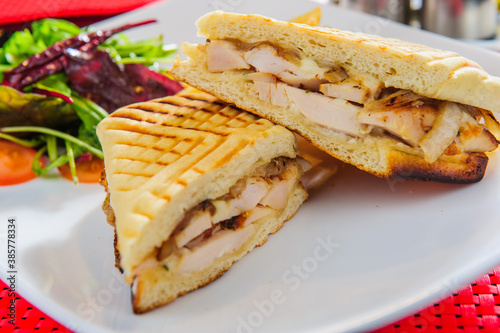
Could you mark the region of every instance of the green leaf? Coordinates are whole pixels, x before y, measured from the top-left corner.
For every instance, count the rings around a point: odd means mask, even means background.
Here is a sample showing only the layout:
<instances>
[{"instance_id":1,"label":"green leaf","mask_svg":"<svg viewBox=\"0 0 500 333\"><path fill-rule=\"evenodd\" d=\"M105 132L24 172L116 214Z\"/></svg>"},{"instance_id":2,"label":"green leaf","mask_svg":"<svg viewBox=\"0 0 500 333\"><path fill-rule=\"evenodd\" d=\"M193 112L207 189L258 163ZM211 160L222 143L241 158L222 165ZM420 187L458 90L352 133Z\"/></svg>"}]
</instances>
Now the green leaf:
<instances>
[{"instance_id":1,"label":"green leaf","mask_svg":"<svg viewBox=\"0 0 500 333\"><path fill-rule=\"evenodd\" d=\"M97 150L102 150L101 146L96 134L95 130L91 131L87 130L83 124L79 128L77 138L82 142L84 142L87 146L92 147ZM73 146L74 151L74 155L77 157L89 152L93 153L87 148L81 145L77 146Z\"/></svg>"},{"instance_id":2,"label":"green leaf","mask_svg":"<svg viewBox=\"0 0 500 333\"><path fill-rule=\"evenodd\" d=\"M72 143L85 149L94 155L102 159L103 159L103 153L101 149L96 148L89 144L67 133L44 127L30 126L14 126L12 127L6 127L0 128L0 131L6 133L39 133L44 134L51 135L64 140Z\"/></svg>"},{"instance_id":3,"label":"green leaf","mask_svg":"<svg viewBox=\"0 0 500 333\"><path fill-rule=\"evenodd\" d=\"M58 157L57 144L57 138L54 136L46 136L47 147L47 151L50 162L54 162Z\"/></svg>"},{"instance_id":4,"label":"green leaf","mask_svg":"<svg viewBox=\"0 0 500 333\"><path fill-rule=\"evenodd\" d=\"M1 126L13 126L30 125L54 128L65 126L74 122L78 118L70 104L67 103L58 98L48 97L36 94L28 93L22 93L17 90L7 86L0 85L0 122Z\"/></svg>"},{"instance_id":5,"label":"green leaf","mask_svg":"<svg viewBox=\"0 0 500 333\"><path fill-rule=\"evenodd\" d=\"M0 133L0 139L11 141L21 145L25 147L28 147L33 148L43 143L43 140L39 137L29 140L23 139L4 133Z\"/></svg>"},{"instance_id":6,"label":"green leaf","mask_svg":"<svg viewBox=\"0 0 500 333\"><path fill-rule=\"evenodd\" d=\"M36 41L29 30L27 29L21 31L17 31L5 42L4 47L4 56L6 60L9 64L18 65L23 61L28 58L34 55L43 51L46 47L42 40Z\"/></svg>"},{"instance_id":7,"label":"green leaf","mask_svg":"<svg viewBox=\"0 0 500 333\"><path fill-rule=\"evenodd\" d=\"M78 179L76 171L75 155L71 144L71 143L67 141L65 142L66 146L67 154L70 170L73 181L76 186L78 183Z\"/></svg>"},{"instance_id":8,"label":"green leaf","mask_svg":"<svg viewBox=\"0 0 500 333\"><path fill-rule=\"evenodd\" d=\"M47 18L49 19L44 19L33 22L32 25L33 37L35 41L42 41L47 47L59 41L65 40L77 35L83 31L79 27L72 23L64 20L59 19L55 19Z\"/></svg>"},{"instance_id":9,"label":"green leaf","mask_svg":"<svg viewBox=\"0 0 500 333\"><path fill-rule=\"evenodd\" d=\"M173 44L164 44L163 36L161 36L140 41L132 42L127 39L122 37L113 39L104 43L101 47L109 52L114 61L125 64L132 63L140 63L149 66L156 62L168 62L177 51L177 46Z\"/></svg>"},{"instance_id":10,"label":"green leaf","mask_svg":"<svg viewBox=\"0 0 500 333\"><path fill-rule=\"evenodd\" d=\"M0 64L8 64L7 59L5 57L5 52L4 48L0 48Z\"/></svg>"},{"instance_id":11,"label":"green leaf","mask_svg":"<svg viewBox=\"0 0 500 333\"><path fill-rule=\"evenodd\" d=\"M67 84L67 78L65 73L59 73L49 76L38 82L32 85L35 87L42 89L58 92L69 97L70 97L72 92L71 88Z\"/></svg>"},{"instance_id":12,"label":"green leaf","mask_svg":"<svg viewBox=\"0 0 500 333\"><path fill-rule=\"evenodd\" d=\"M43 168L40 162L40 157L44 154L48 147L44 146L42 148L37 151L33 160L32 169L35 173L38 177L39 176L45 173L44 170L46 168Z\"/></svg>"},{"instance_id":13,"label":"green leaf","mask_svg":"<svg viewBox=\"0 0 500 333\"><path fill-rule=\"evenodd\" d=\"M98 123L109 114L103 109L95 103L85 98L84 98L73 92L73 95L72 95L74 103L72 105L76 113L81 120L83 124L87 131L95 133L96 127Z\"/></svg>"},{"instance_id":14,"label":"green leaf","mask_svg":"<svg viewBox=\"0 0 500 333\"><path fill-rule=\"evenodd\" d=\"M56 160L50 163L47 166L43 167L37 162L38 158L34 160L32 168L35 173L39 176L45 174L51 170L58 167L63 165L69 162L68 156L65 153L64 155L60 155ZM45 151L47 146L44 146L39 152L41 151L43 153L39 155L41 156Z\"/></svg>"}]
</instances>

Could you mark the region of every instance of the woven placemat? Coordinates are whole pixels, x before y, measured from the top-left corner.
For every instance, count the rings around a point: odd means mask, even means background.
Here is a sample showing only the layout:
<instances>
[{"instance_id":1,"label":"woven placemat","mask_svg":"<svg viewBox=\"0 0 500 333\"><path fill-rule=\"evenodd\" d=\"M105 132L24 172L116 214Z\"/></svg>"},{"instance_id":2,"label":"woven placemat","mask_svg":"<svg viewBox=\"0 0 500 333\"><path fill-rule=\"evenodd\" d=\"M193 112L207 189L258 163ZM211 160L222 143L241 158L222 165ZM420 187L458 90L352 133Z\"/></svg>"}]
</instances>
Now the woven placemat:
<instances>
[{"instance_id":1,"label":"woven placemat","mask_svg":"<svg viewBox=\"0 0 500 333\"><path fill-rule=\"evenodd\" d=\"M131 10L152 2L161 0L90 0L81 1L60 0L1 0L0 19L0 25L30 21L46 17L63 17L67 18L71 17L90 16L88 15L96 16L109 15L121 13Z\"/></svg>"},{"instance_id":2,"label":"woven placemat","mask_svg":"<svg viewBox=\"0 0 500 333\"><path fill-rule=\"evenodd\" d=\"M433 305L411 316L375 331L374 333L406 333L457 332L470 333L474 332L489 333L500 333L500 266L490 273L482 277L475 282L440 302ZM9 288L0 280L0 331L7 333L13 332L17 333L32 332L71 332L34 307L27 301L16 294L16 317L15 324L11 326L8 307L12 298L9 294Z\"/></svg>"},{"instance_id":3,"label":"woven placemat","mask_svg":"<svg viewBox=\"0 0 500 333\"><path fill-rule=\"evenodd\" d=\"M10 292L10 288L2 281L0 281L0 332L5 333L9 333L13 332L18 333L37 332L41 333L50 332L70 333L71 331L67 329L46 315L16 293L15 294L14 298ZM11 311L9 307L13 298L15 301L15 318L12 322Z\"/></svg>"}]
</instances>

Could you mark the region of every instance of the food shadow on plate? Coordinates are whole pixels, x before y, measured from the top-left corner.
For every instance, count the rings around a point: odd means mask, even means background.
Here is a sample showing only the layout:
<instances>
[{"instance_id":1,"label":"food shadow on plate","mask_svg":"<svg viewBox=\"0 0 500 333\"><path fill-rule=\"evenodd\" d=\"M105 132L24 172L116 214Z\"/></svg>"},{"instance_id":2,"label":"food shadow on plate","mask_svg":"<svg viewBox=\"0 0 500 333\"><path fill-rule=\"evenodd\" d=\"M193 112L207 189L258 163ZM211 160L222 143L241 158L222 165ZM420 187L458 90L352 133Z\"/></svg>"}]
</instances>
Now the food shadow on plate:
<instances>
[{"instance_id":1,"label":"food shadow on plate","mask_svg":"<svg viewBox=\"0 0 500 333\"><path fill-rule=\"evenodd\" d=\"M107 224L100 208L96 207L83 216L69 228L69 232L64 238L39 243L23 251L20 260L25 281L37 291L39 296L54 302L56 306L62 308L78 317L77 320L54 318L73 331L88 331L87 325L94 325L101 328L126 329L136 328L140 330L146 327L152 332L163 332L166 327L187 331L196 330L197 324L191 318L210 321L216 311L222 317L226 311L240 307L243 299L252 298L256 288L261 288L258 284L241 282L247 268L257 272L259 265L257 261L254 265L245 259L252 256L252 252L238 262L224 275L207 286L186 295L165 306L144 314L138 315L133 314L131 304L130 287L124 283L123 277L114 266L113 239L113 228ZM227 294L227 285L238 284L239 288ZM42 306L41 310L53 316L51 309ZM224 298L213 296L225 294ZM265 246L260 251L266 252Z\"/></svg>"},{"instance_id":2,"label":"food shadow on plate","mask_svg":"<svg viewBox=\"0 0 500 333\"><path fill-rule=\"evenodd\" d=\"M169 305L140 316L133 315L130 303L130 290L114 266L113 245L113 230L105 221L104 215L98 206L90 210L71 226L66 237L37 245L23 251L21 260L27 275L40 293L83 320L107 328L147 328L152 331L161 331L167 326L174 329L195 329L196 325L191 318L209 321L209 318L223 318L225 313L237 311L243 315L247 314L257 295L264 295L274 288L285 290L290 286L279 279L294 264L301 264L306 255L311 254L319 236L325 237L330 233L339 246L326 264L317 269L314 281L336 286L335 279L346 283L356 276L365 276L370 270L382 276L391 275L391 267L399 263L409 265L436 255L435 248L448 240L442 237L451 227L448 220L436 221L433 233L408 234L400 227L414 223L414 229L427 227L411 221L411 216L448 196L460 198L456 209L467 209L459 192L467 190L473 194L481 191L487 183L466 186L408 181L390 183L347 165L340 163L338 173L311 191L311 197L293 219L276 235L271 235L268 242L261 248L257 248L236 264L223 276L206 287L184 296ZM377 261L377 247L382 245L372 237L379 230L392 230L393 236L384 246L398 248L424 241L429 244L427 251L413 258L401 251L386 262ZM373 226L350 235L358 224L362 226L359 213L366 209L373 220ZM355 238L368 245L373 242L373 252L360 254L356 244L348 244L347 240ZM306 297L311 291L308 281L304 281L300 291L289 294L290 299ZM393 209L411 201L407 216L397 221L392 216L402 216L402 207L397 213ZM468 238L474 231L462 227L450 245L456 244L457 237ZM82 324L78 321L62 323L78 332ZM432 206L436 217L442 214L441 210L451 207ZM303 238L300 244L289 243L298 233ZM314 211L319 212L320 219L308 219L307 215ZM248 271L267 272L261 276L248 277ZM348 212L354 201L359 210ZM365 258L353 266L352 258ZM227 294L227 288L235 285L239 286ZM234 320L220 325L234 325ZM495 158L491 167L499 165ZM276 315L282 315L277 309ZM263 261L264 257L272 260Z\"/></svg>"}]
</instances>

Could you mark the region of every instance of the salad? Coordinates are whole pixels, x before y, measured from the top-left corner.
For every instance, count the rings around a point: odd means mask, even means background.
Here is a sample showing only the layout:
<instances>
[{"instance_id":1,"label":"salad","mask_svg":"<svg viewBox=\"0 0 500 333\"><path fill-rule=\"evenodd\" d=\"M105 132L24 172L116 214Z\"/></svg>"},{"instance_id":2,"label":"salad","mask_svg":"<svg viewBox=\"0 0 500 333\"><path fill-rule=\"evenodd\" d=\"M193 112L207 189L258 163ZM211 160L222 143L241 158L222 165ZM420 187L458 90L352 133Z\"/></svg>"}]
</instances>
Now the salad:
<instances>
[{"instance_id":1,"label":"salad","mask_svg":"<svg viewBox=\"0 0 500 333\"><path fill-rule=\"evenodd\" d=\"M170 62L177 51L176 45L165 45L162 36L140 41L130 41L121 31L156 22L153 20L131 24L108 30L96 30L91 27L82 29L68 21L57 19L45 19L33 22L31 29L15 32L0 48L0 149L0 186L22 183L57 169L66 178L76 182L97 182L103 169L103 155L95 130L98 123L117 108L133 103L174 94L183 89L179 83L167 77L158 64L165 62Z\"/></svg>"}]
</instances>

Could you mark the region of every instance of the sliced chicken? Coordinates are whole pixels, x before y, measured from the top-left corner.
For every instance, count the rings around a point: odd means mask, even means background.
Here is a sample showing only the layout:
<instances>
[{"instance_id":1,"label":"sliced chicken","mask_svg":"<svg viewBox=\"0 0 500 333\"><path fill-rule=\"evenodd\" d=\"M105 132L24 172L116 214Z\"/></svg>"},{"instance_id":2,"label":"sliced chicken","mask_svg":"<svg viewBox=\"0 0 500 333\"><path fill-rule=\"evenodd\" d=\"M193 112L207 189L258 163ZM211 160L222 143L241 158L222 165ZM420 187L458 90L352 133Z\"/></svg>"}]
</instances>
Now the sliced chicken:
<instances>
[{"instance_id":1,"label":"sliced chicken","mask_svg":"<svg viewBox=\"0 0 500 333\"><path fill-rule=\"evenodd\" d=\"M320 92L327 96L335 98L339 98L361 104L364 104L368 100L375 97L380 90L380 86L378 82L377 82L370 87L361 82L352 79L348 79L340 82L334 83L329 83L321 84L319 88Z\"/></svg>"},{"instance_id":2,"label":"sliced chicken","mask_svg":"<svg viewBox=\"0 0 500 333\"><path fill-rule=\"evenodd\" d=\"M252 81L256 82L257 81L258 82L263 81L261 82L275 83L277 80L275 76L271 74L267 73L257 72L253 72L255 73L251 73L245 74L245 78Z\"/></svg>"},{"instance_id":3,"label":"sliced chicken","mask_svg":"<svg viewBox=\"0 0 500 333\"><path fill-rule=\"evenodd\" d=\"M230 200L214 200L212 202L215 207L215 213L212 217L212 223L215 224L241 214L257 206L257 205L266 194L268 192L270 185L262 180L253 183L249 183L239 196Z\"/></svg>"},{"instance_id":4,"label":"sliced chicken","mask_svg":"<svg viewBox=\"0 0 500 333\"><path fill-rule=\"evenodd\" d=\"M283 179L284 180L277 179L273 180L273 185L269 191L262 199L259 204L263 206L267 206L273 208L277 210L281 210L285 208L288 202L288 195L293 185L293 180L289 180Z\"/></svg>"},{"instance_id":5,"label":"sliced chicken","mask_svg":"<svg viewBox=\"0 0 500 333\"><path fill-rule=\"evenodd\" d=\"M250 68L249 64L245 60L243 57L244 51L240 50L232 43L228 41L220 40L214 40L206 44L207 62L207 67L210 72L220 72L228 70L241 69L246 69Z\"/></svg>"},{"instance_id":6,"label":"sliced chicken","mask_svg":"<svg viewBox=\"0 0 500 333\"><path fill-rule=\"evenodd\" d=\"M458 132L458 136L455 141L457 144L457 146L466 152L486 152L495 150L498 146L498 142L494 136L487 130L483 127L470 115L465 111L462 116L462 122L460 128Z\"/></svg>"},{"instance_id":7,"label":"sliced chicken","mask_svg":"<svg viewBox=\"0 0 500 333\"><path fill-rule=\"evenodd\" d=\"M258 93L260 99L264 101L268 101L272 104L278 106L286 107L286 106L290 105L290 101L286 93L285 85L281 84L277 84L276 82L269 82L258 80L253 82L254 83Z\"/></svg>"},{"instance_id":8,"label":"sliced chicken","mask_svg":"<svg viewBox=\"0 0 500 333\"><path fill-rule=\"evenodd\" d=\"M361 108L341 99L333 99L318 93L310 92L290 86L281 82L273 83L261 81L254 82L261 100L268 101L277 106L287 106L294 104L297 108L305 117L314 122L323 126L356 136L363 136L361 126L358 122L357 115Z\"/></svg>"},{"instance_id":9,"label":"sliced chicken","mask_svg":"<svg viewBox=\"0 0 500 333\"><path fill-rule=\"evenodd\" d=\"M400 138L412 146L416 147L421 139L425 136L427 132L433 125L437 112L436 108L429 106L421 106L420 108L409 106L398 107L387 110L378 110L363 109L358 115L358 121L363 124L379 127Z\"/></svg>"},{"instance_id":10,"label":"sliced chicken","mask_svg":"<svg viewBox=\"0 0 500 333\"><path fill-rule=\"evenodd\" d=\"M361 126L357 119L358 114L362 108L354 105L342 99L333 99L325 96L319 93L312 92L308 92L298 88L292 87L282 83L278 83L278 85L283 85L285 91L288 98L306 118L318 124L344 133L359 137L363 136Z\"/></svg>"},{"instance_id":11,"label":"sliced chicken","mask_svg":"<svg viewBox=\"0 0 500 333\"><path fill-rule=\"evenodd\" d=\"M266 207L259 204L254 208L246 212L243 217L245 218L245 220L243 226L249 225L250 224L265 216L267 216L276 211L272 208Z\"/></svg>"},{"instance_id":12,"label":"sliced chicken","mask_svg":"<svg viewBox=\"0 0 500 333\"><path fill-rule=\"evenodd\" d=\"M360 104L364 104L368 97L370 93L368 89L363 87L359 84L352 81L335 84L333 83L325 84L321 84L319 88L320 92L327 96L335 98L340 98L346 100L355 102Z\"/></svg>"},{"instance_id":13,"label":"sliced chicken","mask_svg":"<svg viewBox=\"0 0 500 333\"><path fill-rule=\"evenodd\" d=\"M321 83L327 82L323 75L330 69L326 68L321 68L312 60L306 58L298 61L297 65L280 56L276 48L268 44L260 44L243 55L246 62L254 67L260 72L273 74L285 82L294 86L317 91Z\"/></svg>"},{"instance_id":14,"label":"sliced chicken","mask_svg":"<svg viewBox=\"0 0 500 333\"><path fill-rule=\"evenodd\" d=\"M483 128L478 135L470 138L466 140L462 140L461 135L458 138L460 146L464 152L487 152L495 150L498 146L498 142L494 136L490 132ZM467 127L461 127L460 133L462 133L462 128L466 131L468 131L471 129Z\"/></svg>"},{"instance_id":15,"label":"sliced chicken","mask_svg":"<svg viewBox=\"0 0 500 333\"><path fill-rule=\"evenodd\" d=\"M248 239L252 233L255 225L250 224L245 227L234 230L222 230L216 233L209 238L192 249L188 249L184 248L179 252L180 256L177 268L180 273L188 273L196 270L201 270L207 267L216 259L241 247Z\"/></svg>"},{"instance_id":16,"label":"sliced chicken","mask_svg":"<svg viewBox=\"0 0 500 333\"><path fill-rule=\"evenodd\" d=\"M185 228L175 235L175 241L178 248L182 247L190 241L198 236L204 231L212 227L211 216L208 211L198 211L191 219Z\"/></svg>"}]
</instances>

